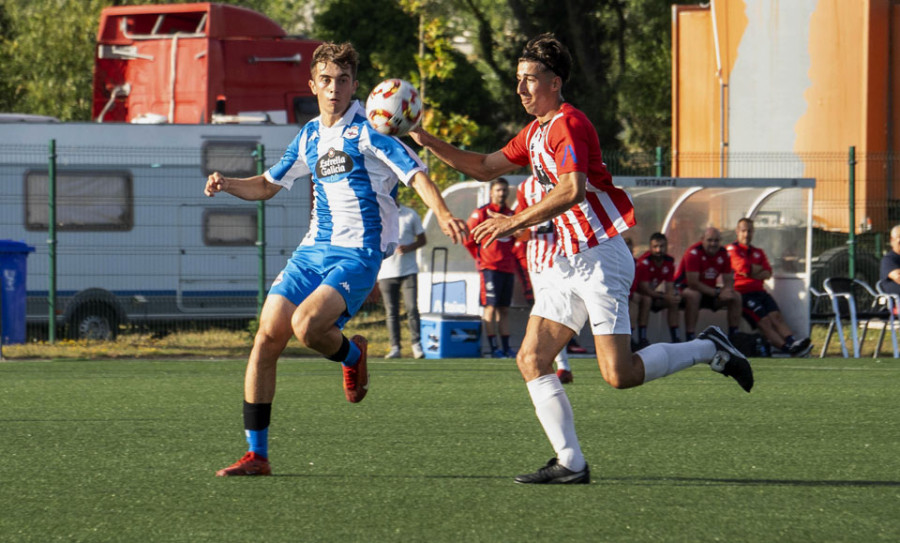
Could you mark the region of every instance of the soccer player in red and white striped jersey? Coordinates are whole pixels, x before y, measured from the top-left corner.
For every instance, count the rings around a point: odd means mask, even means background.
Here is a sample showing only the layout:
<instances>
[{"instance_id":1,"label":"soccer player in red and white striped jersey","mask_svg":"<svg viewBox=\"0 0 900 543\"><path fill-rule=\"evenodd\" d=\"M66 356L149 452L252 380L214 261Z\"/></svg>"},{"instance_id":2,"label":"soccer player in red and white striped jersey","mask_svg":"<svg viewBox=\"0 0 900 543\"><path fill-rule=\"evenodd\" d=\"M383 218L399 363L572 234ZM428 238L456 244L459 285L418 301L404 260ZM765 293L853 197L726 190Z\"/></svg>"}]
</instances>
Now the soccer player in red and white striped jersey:
<instances>
[{"instance_id":1,"label":"soccer player in red and white striped jersey","mask_svg":"<svg viewBox=\"0 0 900 543\"><path fill-rule=\"evenodd\" d=\"M547 193L540 202L513 216L494 214L471 231L472 238L483 246L523 229L552 219L561 240L551 268L553 288L535 302L517 360L538 418L557 455L536 472L518 476L515 482L529 484L589 484L591 475L575 432L572 406L553 368L553 359L589 318L594 339L598 364L605 380L615 388L630 388L703 362L716 371L735 378L748 393L754 382L749 362L717 327L709 327L694 341L676 344L655 344L632 354L628 296L634 277L634 259L620 234L635 224L631 196L612 184L612 178L603 161L597 133L586 115L563 100L562 90L573 64L567 48L553 34L543 34L528 41L517 64L517 93L526 112L536 118L500 150L486 155L460 149L419 128L409 133L413 139L451 167L484 182L527 165Z\"/></svg>"},{"instance_id":2,"label":"soccer player in red and white striped jersey","mask_svg":"<svg viewBox=\"0 0 900 543\"><path fill-rule=\"evenodd\" d=\"M552 287L552 276L547 271L552 266L553 258L557 251L557 244L558 238L552 221L541 224L533 225L528 228L524 249L527 267L535 297L540 296L547 289ZM534 176L530 176L517 186L515 212L521 212L542 200L546 193L541 185ZM573 377L569 363L567 349L563 348L554 359L557 366L557 375L562 383L567 384L573 382Z\"/></svg>"}]
</instances>

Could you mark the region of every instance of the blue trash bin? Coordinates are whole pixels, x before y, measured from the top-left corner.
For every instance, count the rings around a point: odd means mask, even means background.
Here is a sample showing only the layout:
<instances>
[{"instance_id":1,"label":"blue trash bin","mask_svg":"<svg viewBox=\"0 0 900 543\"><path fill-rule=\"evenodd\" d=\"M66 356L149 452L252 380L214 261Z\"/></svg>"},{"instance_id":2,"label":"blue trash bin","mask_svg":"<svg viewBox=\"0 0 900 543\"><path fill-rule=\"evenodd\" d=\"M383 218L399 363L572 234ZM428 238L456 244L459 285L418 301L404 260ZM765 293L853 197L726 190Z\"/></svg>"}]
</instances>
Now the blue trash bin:
<instances>
[{"instance_id":1,"label":"blue trash bin","mask_svg":"<svg viewBox=\"0 0 900 543\"><path fill-rule=\"evenodd\" d=\"M0 305L0 336L2 336L2 344L9 344L24 343L26 336L26 299L27 254L36 250L23 242L8 240L0 240L0 297L2 301Z\"/></svg>"}]
</instances>

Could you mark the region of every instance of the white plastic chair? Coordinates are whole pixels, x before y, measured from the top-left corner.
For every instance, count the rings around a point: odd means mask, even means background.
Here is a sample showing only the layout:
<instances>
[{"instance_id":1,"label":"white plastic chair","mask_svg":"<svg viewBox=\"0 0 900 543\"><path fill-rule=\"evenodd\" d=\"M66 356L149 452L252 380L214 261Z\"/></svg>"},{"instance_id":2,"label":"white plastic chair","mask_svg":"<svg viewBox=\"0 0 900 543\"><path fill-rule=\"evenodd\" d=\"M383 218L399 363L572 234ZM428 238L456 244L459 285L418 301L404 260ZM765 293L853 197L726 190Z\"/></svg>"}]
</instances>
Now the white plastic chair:
<instances>
[{"instance_id":1,"label":"white plastic chair","mask_svg":"<svg viewBox=\"0 0 900 543\"><path fill-rule=\"evenodd\" d=\"M844 334L842 321L847 318L849 321L854 358L859 358L861 347L864 342L870 320L879 320L884 322L891 332L894 359L899 357L893 307L900 302L900 297L896 298L886 294L878 293L862 280L839 277L826 278L823 285L830 299L834 316L829 328L829 336L826 340L826 348L833 326L837 330L843 357L849 357ZM882 327L873 357L878 357L883 341L886 329ZM871 301L868 307L860 307L859 297L867 298ZM863 326L862 336L858 334L859 326Z\"/></svg>"}]
</instances>

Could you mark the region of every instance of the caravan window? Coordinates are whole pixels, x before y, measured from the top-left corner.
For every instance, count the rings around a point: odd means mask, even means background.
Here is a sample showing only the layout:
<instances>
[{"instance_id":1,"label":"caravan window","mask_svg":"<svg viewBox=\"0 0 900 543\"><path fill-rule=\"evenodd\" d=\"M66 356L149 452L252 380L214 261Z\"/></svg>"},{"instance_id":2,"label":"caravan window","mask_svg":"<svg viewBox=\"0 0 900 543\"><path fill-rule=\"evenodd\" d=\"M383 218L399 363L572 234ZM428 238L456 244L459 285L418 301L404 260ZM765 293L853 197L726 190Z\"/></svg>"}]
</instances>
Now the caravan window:
<instances>
[{"instance_id":1,"label":"caravan window","mask_svg":"<svg viewBox=\"0 0 900 543\"><path fill-rule=\"evenodd\" d=\"M227 177L249 177L257 175L257 170L255 153L257 145L257 141L206 141L202 147L204 175L209 175L214 172L218 172Z\"/></svg>"},{"instance_id":2,"label":"caravan window","mask_svg":"<svg viewBox=\"0 0 900 543\"><path fill-rule=\"evenodd\" d=\"M216 208L206 209L203 214L203 235L204 243L209 246L250 246L255 245L257 238L257 208L253 207L227 208Z\"/></svg>"},{"instance_id":3,"label":"caravan window","mask_svg":"<svg viewBox=\"0 0 900 543\"><path fill-rule=\"evenodd\" d=\"M134 225L132 178L130 172L120 171L58 171L56 185L56 217L57 229L61 231L130 231ZM46 231L49 226L49 178L48 171L28 171L25 176L25 225L27 230Z\"/></svg>"}]
</instances>

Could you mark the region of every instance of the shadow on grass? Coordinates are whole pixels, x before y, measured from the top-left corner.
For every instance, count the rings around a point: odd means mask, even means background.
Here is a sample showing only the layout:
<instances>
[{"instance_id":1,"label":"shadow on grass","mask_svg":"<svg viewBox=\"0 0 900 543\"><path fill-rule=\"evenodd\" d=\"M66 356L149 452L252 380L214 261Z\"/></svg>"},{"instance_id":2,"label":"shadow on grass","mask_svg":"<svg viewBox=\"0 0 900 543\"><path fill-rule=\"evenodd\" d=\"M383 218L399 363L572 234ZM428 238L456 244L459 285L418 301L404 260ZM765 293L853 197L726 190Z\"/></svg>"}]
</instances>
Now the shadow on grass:
<instances>
[{"instance_id":1,"label":"shadow on grass","mask_svg":"<svg viewBox=\"0 0 900 543\"><path fill-rule=\"evenodd\" d=\"M720 485L749 486L787 486L810 487L896 487L900 486L900 481L852 480L813 480L789 479L723 478L683 477L606 477L594 481L625 484L640 484L648 486L663 484L673 484L677 486L690 486L695 485L699 486Z\"/></svg>"},{"instance_id":2,"label":"shadow on grass","mask_svg":"<svg viewBox=\"0 0 900 543\"><path fill-rule=\"evenodd\" d=\"M723 478L682 477L606 477L592 479L592 484L603 485L623 485L656 486L672 485L677 486L794 486L801 487L900 487L900 481L852 480L822 480ZM369 475L364 477L375 479L404 479L408 480L423 479L507 479L512 480L514 476L510 475ZM344 478L350 476L342 474L306 474L289 473L285 474L273 474L272 477L324 478Z\"/></svg>"}]
</instances>

